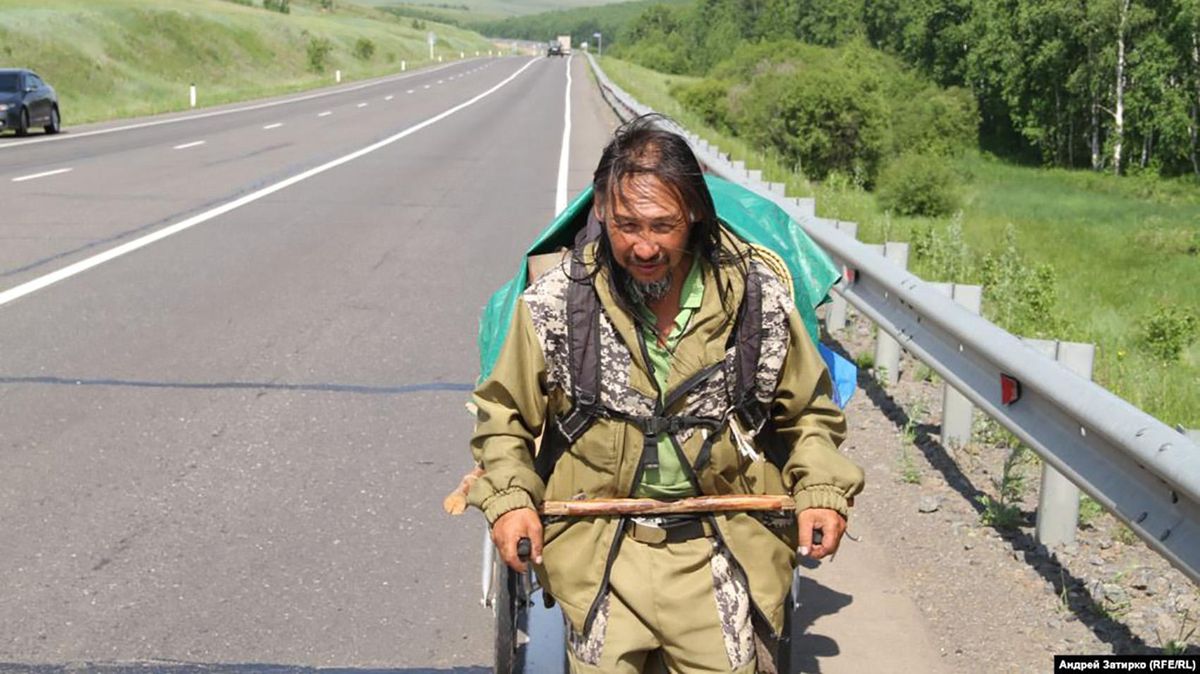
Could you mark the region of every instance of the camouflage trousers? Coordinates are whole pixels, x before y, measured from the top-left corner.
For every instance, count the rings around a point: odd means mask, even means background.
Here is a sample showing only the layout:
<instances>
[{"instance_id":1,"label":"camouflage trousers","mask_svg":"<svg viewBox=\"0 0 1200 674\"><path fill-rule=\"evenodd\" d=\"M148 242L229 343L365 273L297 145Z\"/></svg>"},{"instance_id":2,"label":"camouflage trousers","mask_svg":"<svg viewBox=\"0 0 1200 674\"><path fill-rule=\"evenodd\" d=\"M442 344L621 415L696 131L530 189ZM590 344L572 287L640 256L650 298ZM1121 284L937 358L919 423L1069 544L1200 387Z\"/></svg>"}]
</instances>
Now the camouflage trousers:
<instances>
[{"instance_id":1,"label":"camouflage trousers","mask_svg":"<svg viewBox=\"0 0 1200 674\"><path fill-rule=\"evenodd\" d=\"M573 674L618 674L716 672L738 674L755 674L754 632L747 583L734 568L730 557L709 537L674 543L647 543L627 536L610 572L610 587L587 634L578 634L568 625L568 657Z\"/></svg>"}]
</instances>

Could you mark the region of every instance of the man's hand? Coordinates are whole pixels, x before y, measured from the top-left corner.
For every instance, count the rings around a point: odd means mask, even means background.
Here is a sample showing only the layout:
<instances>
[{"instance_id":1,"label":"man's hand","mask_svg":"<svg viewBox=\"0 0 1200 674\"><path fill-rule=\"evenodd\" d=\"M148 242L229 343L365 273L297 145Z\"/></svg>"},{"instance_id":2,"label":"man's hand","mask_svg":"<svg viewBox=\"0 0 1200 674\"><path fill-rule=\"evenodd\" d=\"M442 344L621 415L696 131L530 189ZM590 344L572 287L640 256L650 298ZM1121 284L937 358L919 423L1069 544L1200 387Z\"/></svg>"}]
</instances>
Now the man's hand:
<instances>
[{"instance_id":1,"label":"man's hand","mask_svg":"<svg viewBox=\"0 0 1200 674\"><path fill-rule=\"evenodd\" d=\"M531 558L534 563L541 564L542 560L543 530L539 515L532 508L520 508L501 515L492 525L492 539L505 563L516 572L523 573L527 570L527 565L519 559L517 551L518 541L522 538L528 538L531 543Z\"/></svg>"},{"instance_id":2,"label":"man's hand","mask_svg":"<svg viewBox=\"0 0 1200 674\"><path fill-rule=\"evenodd\" d=\"M799 533L799 554L817 559L832 555L837 551L842 536L846 528L846 521L836 510L819 508L811 508L801 511L798 515ZM821 534L821 543L813 544L813 530L819 530Z\"/></svg>"}]
</instances>

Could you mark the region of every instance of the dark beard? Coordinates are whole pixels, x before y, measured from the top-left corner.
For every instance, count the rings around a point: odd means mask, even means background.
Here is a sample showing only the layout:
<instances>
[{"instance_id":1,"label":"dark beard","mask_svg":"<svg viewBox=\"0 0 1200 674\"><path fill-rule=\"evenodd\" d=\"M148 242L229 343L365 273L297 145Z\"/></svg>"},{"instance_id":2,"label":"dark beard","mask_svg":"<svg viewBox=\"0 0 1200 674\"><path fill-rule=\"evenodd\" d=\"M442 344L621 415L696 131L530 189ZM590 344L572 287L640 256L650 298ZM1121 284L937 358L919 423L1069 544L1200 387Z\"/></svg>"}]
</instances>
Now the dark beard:
<instances>
[{"instance_id":1,"label":"dark beard","mask_svg":"<svg viewBox=\"0 0 1200 674\"><path fill-rule=\"evenodd\" d=\"M660 300L666 296L671 287L672 273L669 271L661 280L643 283L638 281L631 276L627 277L626 289L634 303L643 305Z\"/></svg>"}]
</instances>

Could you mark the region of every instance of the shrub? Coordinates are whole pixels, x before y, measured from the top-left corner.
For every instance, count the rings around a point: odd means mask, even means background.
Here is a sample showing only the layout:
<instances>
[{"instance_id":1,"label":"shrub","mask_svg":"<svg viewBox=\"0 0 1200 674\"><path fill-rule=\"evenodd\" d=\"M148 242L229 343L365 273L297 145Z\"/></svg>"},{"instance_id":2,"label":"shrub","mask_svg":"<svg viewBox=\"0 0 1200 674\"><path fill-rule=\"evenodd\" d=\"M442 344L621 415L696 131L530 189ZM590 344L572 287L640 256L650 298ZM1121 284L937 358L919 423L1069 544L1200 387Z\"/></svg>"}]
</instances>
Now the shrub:
<instances>
[{"instance_id":1,"label":"shrub","mask_svg":"<svg viewBox=\"0 0 1200 674\"><path fill-rule=\"evenodd\" d=\"M971 268L972 253L964 238L962 211L958 211L952 218L950 223L944 230L938 231L931 225L914 225L912 240L913 254L932 275L931 280L955 283L965 283Z\"/></svg>"},{"instance_id":2,"label":"shrub","mask_svg":"<svg viewBox=\"0 0 1200 674\"><path fill-rule=\"evenodd\" d=\"M1196 340L1200 321L1194 313L1177 307L1162 305L1148 318L1140 339L1142 347L1156 357L1165 362L1173 362L1178 360L1183 351Z\"/></svg>"},{"instance_id":3,"label":"shrub","mask_svg":"<svg viewBox=\"0 0 1200 674\"><path fill-rule=\"evenodd\" d=\"M980 120L976 100L968 90L957 88L943 89L928 84L923 90L909 95L891 95L894 153L916 152L946 156L957 155L966 149L976 146Z\"/></svg>"},{"instance_id":4,"label":"shrub","mask_svg":"<svg viewBox=\"0 0 1200 674\"><path fill-rule=\"evenodd\" d=\"M1017 246L1015 229L1010 225L1006 230L1004 247L1000 252L988 254L982 262L980 272L985 298L985 315L997 325L1014 334L1035 337L1059 337L1063 327L1063 319L1056 314L1057 290L1057 272L1050 264L1033 265L1022 256Z\"/></svg>"},{"instance_id":5,"label":"shrub","mask_svg":"<svg viewBox=\"0 0 1200 674\"><path fill-rule=\"evenodd\" d=\"M958 208L960 201L958 180L955 173L942 158L930 155L908 153L890 161L879 176L878 185L878 196L881 207L902 215L936 217L950 214Z\"/></svg>"},{"instance_id":6,"label":"shrub","mask_svg":"<svg viewBox=\"0 0 1200 674\"><path fill-rule=\"evenodd\" d=\"M263 5L264 9L278 12L286 14L290 14L290 0L263 0Z\"/></svg>"},{"instance_id":7,"label":"shrub","mask_svg":"<svg viewBox=\"0 0 1200 674\"><path fill-rule=\"evenodd\" d=\"M359 38L356 42L353 49L353 53L356 58L366 61L371 59L376 51L376 47L374 42L367 38Z\"/></svg>"},{"instance_id":8,"label":"shrub","mask_svg":"<svg viewBox=\"0 0 1200 674\"><path fill-rule=\"evenodd\" d=\"M307 46L307 53L309 68L316 73L324 73L328 60L333 48L332 44L329 39L322 37L316 37L314 36L309 38Z\"/></svg>"},{"instance_id":9,"label":"shrub","mask_svg":"<svg viewBox=\"0 0 1200 674\"><path fill-rule=\"evenodd\" d=\"M801 64L787 62L757 76L746 86L731 93L729 118L734 131L761 147L779 152L786 163L797 165L809 177L820 180L835 171L863 176L865 185L872 185L887 143L887 109L878 93L865 86L850 69L813 69Z\"/></svg>"},{"instance_id":10,"label":"shrub","mask_svg":"<svg viewBox=\"0 0 1200 674\"><path fill-rule=\"evenodd\" d=\"M722 82L711 79L705 79L689 84L679 84L672 87L670 94L682 103L684 107L699 115L706 124L717 129L728 129L728 113L727 86Z\"/></svg>"}]
</instances>

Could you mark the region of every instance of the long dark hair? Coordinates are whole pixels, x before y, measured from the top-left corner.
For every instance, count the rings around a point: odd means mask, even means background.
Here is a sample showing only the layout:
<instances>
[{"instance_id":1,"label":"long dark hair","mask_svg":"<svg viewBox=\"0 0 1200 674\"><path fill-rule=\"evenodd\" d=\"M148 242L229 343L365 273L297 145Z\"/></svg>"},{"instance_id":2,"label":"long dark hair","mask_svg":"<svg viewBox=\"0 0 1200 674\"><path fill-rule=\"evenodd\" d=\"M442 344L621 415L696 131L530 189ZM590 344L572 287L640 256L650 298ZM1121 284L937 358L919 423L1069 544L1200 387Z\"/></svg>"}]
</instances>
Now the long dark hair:
<instances>
[{"instance_id":1,"label":"long dark hair","mask_svg":"<svg viewBox=\"0 0 1200 674\"><path fill-rule=\"evenodd\" d=\"M708 263L715 275L717 288L727 319L732 320L736 311L732 304L724 274L732 271L744 277L748 271L749 259L722 243L722 236L730 236L722 228L700 164L685 138L661 127L667 119L656 113L638 117L620 126L604 150L593 176L593 192L602 226L595 253L597 268L607 271L616 300L638 322L642 322L640 312L629 310L634 305L627 289L628 275L614 259L608 229L603 222L615 200L623 200L631 178L641 175L651 175L657 178L675 198L691 224L687 251Z\"/></svg>"}]
</instances>

